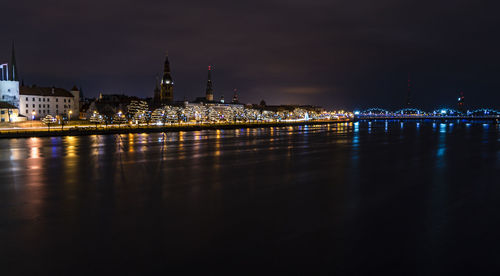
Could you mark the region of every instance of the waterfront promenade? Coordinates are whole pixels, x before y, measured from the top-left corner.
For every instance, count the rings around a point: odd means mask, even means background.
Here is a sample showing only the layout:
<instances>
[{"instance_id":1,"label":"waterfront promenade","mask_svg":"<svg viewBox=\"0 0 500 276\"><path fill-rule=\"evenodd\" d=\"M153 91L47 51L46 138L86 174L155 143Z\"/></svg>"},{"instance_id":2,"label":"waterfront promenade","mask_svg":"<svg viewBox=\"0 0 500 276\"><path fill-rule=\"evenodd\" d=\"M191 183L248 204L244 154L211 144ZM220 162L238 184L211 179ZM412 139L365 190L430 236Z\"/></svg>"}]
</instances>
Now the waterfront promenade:
<instances>
[{"instance_id":1,"label":"waterfront promenade","mask_svg":"<svg viewBox=\"0 0 500 276\"><path fill-rule=\"evenodd\" d=\"M169 132L184 131L193 131L209 129L227 129L250 128L289 126L309 125L313 125L337 123L350 122L351 118L342 118L335 120L312 120L264 122L208 123L175 123L163 125L144 124L134 125L125 124L119 125L112 124L110 125L96 125L88 124L66 125L62 128L61 125L54 125L49 128L37 122L33 127L27 125L22 127L0 127L0 138L13 138L36 137L71 136L97 135L114 134L139 133Z\"/></svg>"}]
</instances>

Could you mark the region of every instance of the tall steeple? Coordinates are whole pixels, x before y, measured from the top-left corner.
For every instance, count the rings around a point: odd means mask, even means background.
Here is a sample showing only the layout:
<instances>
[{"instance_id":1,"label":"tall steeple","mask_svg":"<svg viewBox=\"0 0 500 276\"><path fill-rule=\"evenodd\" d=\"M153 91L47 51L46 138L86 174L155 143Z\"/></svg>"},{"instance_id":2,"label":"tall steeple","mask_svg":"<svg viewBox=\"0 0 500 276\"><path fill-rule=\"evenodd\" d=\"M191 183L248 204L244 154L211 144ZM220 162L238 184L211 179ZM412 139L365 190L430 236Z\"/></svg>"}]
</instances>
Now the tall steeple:
<instances>
[{"instance_id":1,"label":"tall steeple","mask_svg":"<svg viewBox=\"0 0 500 276\"><path fill-rule=\"evenodd\" d=\"M162 104L171 103L173 102L173 87L174 83L171 76L170 65L168 57L168 52L166 55L164 66L164 71L163 76L160 83L160 101Z\"/></svg>"},{"instance_id":2,"label":"tall steeple","mask_svg":"<svg viewBox=\"0 0 500 276\"><path fill-rule=\"evenodd\" d=\"M155 80L155 84L154 93L153 101L155 105L159 105L160 103L160 95L159 80L159 76L157 75Z\"/></svg>"},{"instance_id":3,"label":"tall steeple","mask_svg":"<svg viewBox=\"0 0 500 276\"><path fill-rule=\"evenodd\" d=\"M12 50L11 61L9 67L10 67L9 69L10 73L9 78L11 81L19 81L19 78L18 73L16 60L15 56L15 52L14 41L12 43Z\"/></svg>"},{"instance_id":4,"label":"tall steeple","mask_svg":"<svg viewBox=\"0 0 500 276\"><path fill-rule=\"evenodd\" d=\"M211 76L211 67L209 64L208 69L208 76L206 90L206 97L205 97L207 101L213 101L213 90Z\"/></svg>"},{"instance_id":5,"label":"tall steeple","mask_svg":"<svg viewBox=\"0 0 500 276\"><path fill-rule=\"evenodd\" d=\"M410 73L408 73L408 78L407 93L406 106L409 107L410 107L412 103L411 102L411 84Z\"/></svg>"}]
</instances>

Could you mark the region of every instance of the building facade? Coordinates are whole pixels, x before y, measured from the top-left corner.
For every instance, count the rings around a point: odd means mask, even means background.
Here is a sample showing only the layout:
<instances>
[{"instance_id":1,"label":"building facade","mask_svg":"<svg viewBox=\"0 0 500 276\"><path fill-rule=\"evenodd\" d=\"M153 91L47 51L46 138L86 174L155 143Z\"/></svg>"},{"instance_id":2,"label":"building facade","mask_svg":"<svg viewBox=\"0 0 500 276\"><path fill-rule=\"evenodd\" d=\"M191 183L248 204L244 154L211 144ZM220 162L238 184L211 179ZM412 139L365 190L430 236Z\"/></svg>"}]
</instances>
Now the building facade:
<instances>
[{"instance_id":1,"label":"building facade","mask_svg":"<svg viewBox=\"0 0 500 276\"><path fill-rule=\"evenodd\" d=\"M69 119L77 119L79 115L79 99L75 97L72 93L62 88L48 87L38 87L34 86L30 87L22 86L20 89L19 112L22 115L32 119L39 119L49 115L54 117L59 116L64 116Z\"/></svg>"},{"instance_id":2,"label":"building facade","mask_svg":"<svg viewBox=\"0 0 500 276\"><path fill-rule=\"evenodd\" d=\"M11 62L9 64L5 63L0 65L0 101L6 102L14 106L19 107L19 77L18 77L16 61L15 56L14 44L13 43L12 48Z\"/></svg>"},{"instance_id":3,"label":"building facade","mask_svg":"<svg viewBox=\"0 0 500 276\"><path fill-rule=\"evenodd\" d=\"M0 122L14 122L19 121L18 118L19 114L18 113L18 108L15 106L9 103L0 101Z\"/></svg>"}]
</instances>

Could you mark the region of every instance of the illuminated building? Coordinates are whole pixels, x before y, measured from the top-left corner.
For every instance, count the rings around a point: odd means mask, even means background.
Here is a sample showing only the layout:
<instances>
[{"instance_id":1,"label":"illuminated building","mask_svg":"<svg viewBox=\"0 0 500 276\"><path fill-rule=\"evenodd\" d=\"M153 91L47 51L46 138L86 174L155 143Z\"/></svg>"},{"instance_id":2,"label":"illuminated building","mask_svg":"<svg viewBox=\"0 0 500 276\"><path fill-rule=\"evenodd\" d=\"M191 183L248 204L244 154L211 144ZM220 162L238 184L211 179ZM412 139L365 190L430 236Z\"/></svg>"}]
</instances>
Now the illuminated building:
<instances>
[{"instance_id":1,"label":"illuminated building","mask_svg":"<svg viewBox=\"0 0 500 276\"><path fill-rule=\"evenodd\" d=\"M67 91L66 89L53 87L43 87L31 86L33 87L22 86L20 89L19 112L22 115L31 118L32 114L36 114L34 118L42 118L48 115L54 116L62 115L67 117L72 116L77 119L79 115L79 92L76 87L72 89L72 92Z\"/></svg>"},{"instance_id":2,"label":"illuminated building","mask_svg":"<svg viewBox=\"0 0 500 276\"><path fill-rule=\"evenodd\" d=\"M11 60L10 64L4 63L6 64L0 64L0 101L6 102L16 107L19 107L19 79L16 61L15 56L14 44L12 44L12 51Z\"/></svg>"},{"instance_id":3,"label":"illuminated building","mask_svg":"<svg viewBox=\"0 0 500 276\"><path fill-rule=\"evenodd\" d=\"M163 76L160 82L160 91L159 96L160 97L155 100L161 104L168 104L173 102L173 91L174 83L171 76L170 63L169 65L168 55L166 55L164 66L164 69Z\"/></svg>"},{"instance_id":4,"label":"illuminated building","mask_svg":"<svg viewBox=\"0 0 500 276\"><path fill-rule=\"evenodd\" d=\"M18 121L18 108L15 106L9 103L0 101L0 122L14 122Z\"/></svg>"}]
</instances>

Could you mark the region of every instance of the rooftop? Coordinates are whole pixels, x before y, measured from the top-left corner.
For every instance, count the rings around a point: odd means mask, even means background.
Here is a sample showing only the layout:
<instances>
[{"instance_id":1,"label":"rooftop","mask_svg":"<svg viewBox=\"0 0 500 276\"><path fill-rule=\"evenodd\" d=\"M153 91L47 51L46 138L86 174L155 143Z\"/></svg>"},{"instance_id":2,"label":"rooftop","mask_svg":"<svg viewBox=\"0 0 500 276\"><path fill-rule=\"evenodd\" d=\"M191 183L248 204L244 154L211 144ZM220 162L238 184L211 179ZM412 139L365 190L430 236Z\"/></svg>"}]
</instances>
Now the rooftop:
<instances>
[{"instance_id":1,"label":"rooftop","mask_svg":"<svg viewBox=\"0 0 500 276\"><path fill-rule=\"evenodd\" d=\"M0 109L16 109L18 108L13 105L7 102L0 101Z\"/></svg>"},{"instance_id":2,"label":"rooftop","mask_svg":"<svg viewBox=\"0 0 500 276\"><path fill-rule=\"evenodd\" d=\"M46 96L67 97L73 97L73 95L68 91L66 89L53 87L39 87L35 86L29 87L25 86L21 86L20 89L20 95Z\"/></svg>"}]
</instances>

